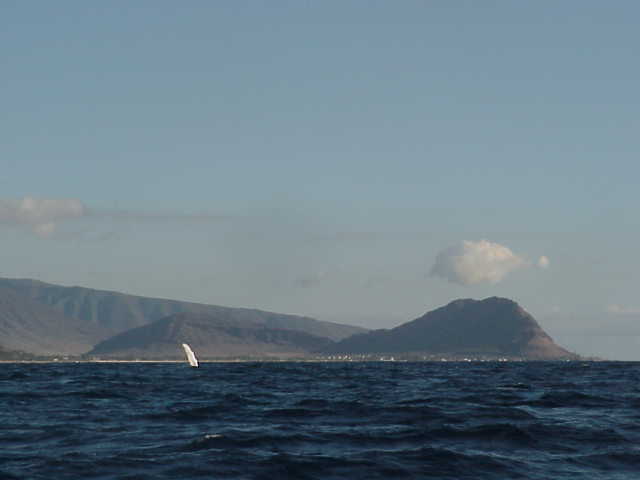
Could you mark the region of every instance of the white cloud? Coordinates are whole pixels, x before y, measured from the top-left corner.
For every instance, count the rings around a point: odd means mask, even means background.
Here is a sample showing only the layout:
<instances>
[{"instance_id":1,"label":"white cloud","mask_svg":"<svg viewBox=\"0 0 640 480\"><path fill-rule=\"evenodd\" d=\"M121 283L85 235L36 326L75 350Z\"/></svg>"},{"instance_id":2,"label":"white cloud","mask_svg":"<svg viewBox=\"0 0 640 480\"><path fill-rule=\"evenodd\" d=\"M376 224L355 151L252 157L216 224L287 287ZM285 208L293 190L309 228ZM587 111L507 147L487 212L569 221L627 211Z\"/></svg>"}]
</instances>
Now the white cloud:
<instances>
[{"instance_id":1,"label":"white cloud","mask_svg":"<svg viewBox=\"0 0 640 480\"><path fill-rule=\"evenodd\" d=\"M24 226L40 237L47 237L54 233L58 223L65 220L84 216L87 212L86 208L80 200L74 199L51 199L28 197L20 199L0 199L0 223L11 225Z\"/></svg>"},{"instance_id":2,"label":"white cloud","mask_svg":"<svg viewBox=\"0 0 640 480\"><path fill-rule=\"evenodd\" d=\"M521 267L529 266L529 263L519 256L513 253L508 247L485 240L475 241L464 241L456 245L447 248L436 255L435 262L430 271L431 275L445 279L450 282L465 285L473 285L483 283L496 283L500 281L509 273Z\"/></svg>"},{"instance_id":3,"label":"white cloud","mask_svg":"<svg viewBox=\"0 0 640 480\"><path fill-rule=\"evenodd\" d=\"M546 256L540 256L537 262L537 266L540 268L545 269L549 267L550 263L550 261L548 257Z\"/></svg>"},{"instance_id":4,"label":"white cloud","mask_svg":"<svg viewBox=\"0 0 640 480\"><path fill-rule=\"evenodd\" d=\"M609 313L621 315L631 315L640 314L640 308L636 308L621 306L617 304L612 304L607 306L606 311Z\"/></svg>"},{"instance_id":5,"label":"white cloud","mask_svg":"<svg viewBox=\"0 0 640 480\"><path fill-rule=\"evenodd\" d=\"M15 226L26 228L38 236L44 238L51 236L62 222L81 217L90 218L100 221L105 220L121 222L134 221L162 222L167 221L199 224L227 220L233 217L218 214L206 213L187 213L163 211L154 211L148 212L128 210L88 209L81 200L70 198L54 199L27 196L21 199L0 199L0 224Z\"/></svg>"}]
</instances>

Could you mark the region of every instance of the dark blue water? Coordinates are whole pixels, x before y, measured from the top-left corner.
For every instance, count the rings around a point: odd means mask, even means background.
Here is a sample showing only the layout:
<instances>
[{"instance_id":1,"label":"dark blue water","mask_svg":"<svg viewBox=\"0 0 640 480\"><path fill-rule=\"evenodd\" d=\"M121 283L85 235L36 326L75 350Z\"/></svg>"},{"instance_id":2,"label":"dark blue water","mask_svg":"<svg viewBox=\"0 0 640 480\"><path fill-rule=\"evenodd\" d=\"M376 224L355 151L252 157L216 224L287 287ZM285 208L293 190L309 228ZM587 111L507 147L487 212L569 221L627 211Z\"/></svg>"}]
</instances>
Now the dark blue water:
<instances>
[{"instance_id":1,"label":"dark blue water","mask_svg":"<svg viewBox=\"0 0 640 480\"><path fill-rule=\"evenodd\" d=\"M183 364L0 364L0 479L7 479L379 479L640 479L640 363L206 363L194 370Z\"/></svg>"}]
</instances>

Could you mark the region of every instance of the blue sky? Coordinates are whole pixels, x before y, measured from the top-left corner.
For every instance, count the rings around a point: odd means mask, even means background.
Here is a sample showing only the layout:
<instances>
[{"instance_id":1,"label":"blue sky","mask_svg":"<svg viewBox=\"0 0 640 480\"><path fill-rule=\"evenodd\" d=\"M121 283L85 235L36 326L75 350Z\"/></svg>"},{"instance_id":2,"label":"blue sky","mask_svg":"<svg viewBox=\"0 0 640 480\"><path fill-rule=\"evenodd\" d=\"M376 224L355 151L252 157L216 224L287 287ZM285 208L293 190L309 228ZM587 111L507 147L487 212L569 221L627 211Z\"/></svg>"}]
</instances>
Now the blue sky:
<instances>
[{"instance_id":1,"label":"blue sky","mask_svg":"<svg viewBox=\"0 0 640 480\"><path fill-rule=\"evenodd\" d=\"M143 0L135 2L3 2L0 13L2 56L0 138L0 236L3 246L2 275L227 305L255 307L374 327L394 326L459 297L507 296L516 300L567 346L612 358L640 358L640 302L636 294L640 271L638 205L638 22L640 6L634 1L509 2L505 1L176 2ZM438 255L444 251L445 274L429 275ZM28 214L23 199L37 199ZM495 252L506 252L502 263L495 264ZM537 267L541 255L549 259L546 268Z\"/></svg>"}]
</instances>

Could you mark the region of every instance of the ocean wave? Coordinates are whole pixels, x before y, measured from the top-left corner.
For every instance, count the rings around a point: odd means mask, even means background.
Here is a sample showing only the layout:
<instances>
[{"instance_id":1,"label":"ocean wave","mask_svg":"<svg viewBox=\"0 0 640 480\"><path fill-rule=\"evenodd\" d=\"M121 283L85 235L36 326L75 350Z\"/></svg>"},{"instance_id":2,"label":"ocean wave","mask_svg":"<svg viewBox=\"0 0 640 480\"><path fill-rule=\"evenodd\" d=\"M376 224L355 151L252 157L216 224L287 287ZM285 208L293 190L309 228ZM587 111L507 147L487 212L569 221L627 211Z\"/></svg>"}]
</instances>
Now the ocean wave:
<instances>
[{"instance_id":1,"label":"ocean wave","mask_svg":"<svg viewBox=\"0 0 640 480\"><path fill-rule=\"evenodd\" d=\"M224 478L367 479L416 478L502 480L508 478L570 480L634 478L640 460L638 418L640 369L637 364L595 363L585 367L570 363L500 364L298 364L294 363L252 364L208 364L195 373L179 364L4 365L0 386L0 479L171 479Z\"/></svg>"}]
</instances>

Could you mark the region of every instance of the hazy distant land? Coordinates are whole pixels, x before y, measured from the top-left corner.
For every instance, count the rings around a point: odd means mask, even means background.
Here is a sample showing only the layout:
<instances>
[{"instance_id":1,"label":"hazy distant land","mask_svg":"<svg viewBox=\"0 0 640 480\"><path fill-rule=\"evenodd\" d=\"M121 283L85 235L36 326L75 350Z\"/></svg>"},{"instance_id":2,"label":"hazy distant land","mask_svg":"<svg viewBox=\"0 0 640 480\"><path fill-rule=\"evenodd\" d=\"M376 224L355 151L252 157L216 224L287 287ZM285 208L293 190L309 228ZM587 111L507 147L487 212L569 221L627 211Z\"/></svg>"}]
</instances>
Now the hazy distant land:
<instances>
[{"instance_id":1,"label":"hazy distant land","mask_svg":"<svg viewBox=\"0 0 640 480\"><path fill-rule=\"evenodd\" d=\"M183 358L180 343L189 343L203 360L486 360L571 360L579 357L557 345L542 329L534 318L512 300L495 297L482 300L458 300L393 329L368 331L364 328L318 320L308 317L267 312L255 309L235 308L136 296L115 292L57 285L26 279L0 279L0 359L11 361L41 360L148 361L179 361Z\"/></svg>"}]
</instances>

